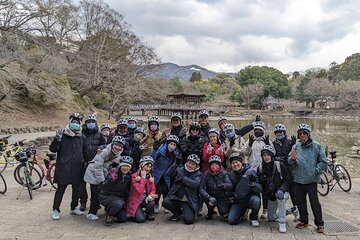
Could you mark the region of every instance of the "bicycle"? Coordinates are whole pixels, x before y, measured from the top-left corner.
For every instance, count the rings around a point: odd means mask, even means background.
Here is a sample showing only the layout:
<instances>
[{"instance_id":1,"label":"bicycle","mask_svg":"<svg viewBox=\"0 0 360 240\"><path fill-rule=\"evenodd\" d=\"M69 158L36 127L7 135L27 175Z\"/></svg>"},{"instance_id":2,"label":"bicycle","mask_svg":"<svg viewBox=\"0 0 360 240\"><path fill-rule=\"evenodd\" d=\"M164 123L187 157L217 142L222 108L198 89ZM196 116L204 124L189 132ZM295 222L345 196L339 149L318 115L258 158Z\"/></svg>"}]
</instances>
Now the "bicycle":
<instances>
[{"instance_id":1,"label":"bicycle","mask_svg":"<svg viewBox=\"0 0 360 240\"><path fill-rule=\"evenodd\" d=\"M14 144L8 145L8 138L12 135L8 135L10 136L5 137L0 140L3 144L1 145L0 160L0 164L4 166L2 168L0 165L0 169L1 167L0 173L4 171L9 163L12 166L16 164L17 162L15 158L15 154L21 151L23 151L24 141L27 139L24 139L20 141L15 142Z\"/></svg>"},{"instance_id":2,"label":"bicycle","mask_svg":"<svg viewBox=\"0 0 360 240\"><path fill-rule=\"evenodd\" d=\"M41 172L39 181L34 182L34 186L35 185L33 189L37 189L41 187L41 183L44 182L42 186L46 186L47 185L47 181L49 181L52 187L56 190L57 186L53 181L55 170L55 165L53 162L56 158L56 154L52 153L47 153L45 158L36 152L38 151L34 149L31 149L32 157L33 155L32 160L28 161L28 163L31 169L34 169L40 173ZM21 180L21 173L23 172L22 168L26 166L22 165L19 165L15 168L14 173L14 177L17 183L18 183L23 186L23 182ZM40 161L42 160L44 162L45 168L43 166Z\"/></svg>"},{"instance_id":3,"label":"bicycle","mask_svg":"<svg viewBox=\"0 0 360 240\"><path fill-rule=\"evenodd\" d=\"M0 174L0 194L5 194L7 190L7 185L5 180L1 173Z\"/></svg>"},{"instance_id":4,"label":"bicycle","mask_svg":"<svg viewBox=\"0 0 360 240\"><path fill-rule=\"evenodd\" d=\"M320 180L318 183L318 193L322 196L326 196L329 192L333 190L334 187L338 184L340 187L344 192L348 192L350 191L352 186L351 179L351 178L348 172L344 166L340 164L336 164L335 161L336 155L336 151L332 151L334 152L329 152L331 158L327 158L327 165L326 170L322 172L320 176Z\"/></svg>"},{"instance_id":5,"label":"bicycle","mask_svg":"<svg viewBox=\"0 0 360 240\"><path fill-rule=\"evenodd\" d=\"M28 160L31 156L31 150L27 149L26 150L16 153L15 156L16 160L20 162L23 167L23 176L19 176L21 180L22 184L21 185L27 188L31 200L33 199L32 190L35 189L34 179L38 176L40 179L40 175L36 169L31 167L29 164L29 160ZM22 193L20 192L19 196Z\"/></svg>"}]
</instances>

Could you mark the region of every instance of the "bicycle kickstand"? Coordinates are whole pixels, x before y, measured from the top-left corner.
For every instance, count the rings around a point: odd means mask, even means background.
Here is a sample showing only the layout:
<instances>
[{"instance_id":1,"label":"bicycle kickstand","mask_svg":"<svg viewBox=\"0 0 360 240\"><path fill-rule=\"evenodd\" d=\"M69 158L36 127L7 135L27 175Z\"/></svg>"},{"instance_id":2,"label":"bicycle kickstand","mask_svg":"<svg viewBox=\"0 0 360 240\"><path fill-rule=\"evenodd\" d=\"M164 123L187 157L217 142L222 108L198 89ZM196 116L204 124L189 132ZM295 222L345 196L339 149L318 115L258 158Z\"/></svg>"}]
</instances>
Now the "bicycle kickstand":
<instances>
[{"instance_id":1,"label":"bicycle kickstand","mask_svg":"<svg viewBox=\"0 0 360 240\"><path fill-rule=\"evenodd\" d=\"M18 200L21 194L24 189L24 186L23 186L19 194L16 199L17 200Z\"/></svg>"}]
</instances>

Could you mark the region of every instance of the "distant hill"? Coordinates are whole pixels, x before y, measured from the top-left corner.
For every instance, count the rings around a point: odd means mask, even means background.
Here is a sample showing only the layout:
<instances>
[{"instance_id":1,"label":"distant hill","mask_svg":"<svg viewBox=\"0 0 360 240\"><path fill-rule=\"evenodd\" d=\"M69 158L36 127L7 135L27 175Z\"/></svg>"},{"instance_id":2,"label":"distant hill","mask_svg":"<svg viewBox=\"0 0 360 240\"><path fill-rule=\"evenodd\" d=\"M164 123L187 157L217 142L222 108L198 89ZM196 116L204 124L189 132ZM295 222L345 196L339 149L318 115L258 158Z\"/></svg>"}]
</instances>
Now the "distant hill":
<instances>
[{"instance_id":1,"label":"distant hill","mask_svg":"<svg viewBox=\"0 0 360 240\"><path fill-rule=\"evenodd\" d=\"M194 71L199 71L201 74L203 79L206 79L214 77L219 73L212 71L209 70L203 67L201 67L197 65L192 65L180 66L176 64L172 63L164 63L160 64L153 64L145 66L143 70L143 76L150 79L170 79L176 77L177 77L181 80L189 80L191 76ZM233 73L229 73L231 76L236 75Z\"/></svg>"}]
</instances>

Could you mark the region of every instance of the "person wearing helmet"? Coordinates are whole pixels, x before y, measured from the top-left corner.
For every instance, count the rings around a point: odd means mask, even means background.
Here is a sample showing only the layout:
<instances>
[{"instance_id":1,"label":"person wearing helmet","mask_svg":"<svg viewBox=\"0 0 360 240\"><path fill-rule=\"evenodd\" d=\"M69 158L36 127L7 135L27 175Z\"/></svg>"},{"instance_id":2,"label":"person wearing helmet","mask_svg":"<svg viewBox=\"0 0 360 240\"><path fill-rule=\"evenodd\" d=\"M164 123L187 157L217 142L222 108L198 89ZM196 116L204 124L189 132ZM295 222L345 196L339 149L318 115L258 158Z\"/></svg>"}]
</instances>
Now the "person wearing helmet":
<instances>
[{"instance_id":1,"label":"person wearing helmet","mask_svg":"<svg viewBox=\"0 0 360 240\"><path fill-rule=\"evenodd\" d=\"M267 217L268 221L275 222L278 218L279 226L279 233L286 233L286 223L285 219L286 215L286 201L289 197L288 188L289 190L289 179L287 169L283 162L275 161L275 150L272 146L268 145L264 145L261 150L262 164L258 167L257 172L258 176L263 189L263 195L266 195L268 199L268 208Z\"/></svg>"},{"instance_id":2,"label":"person wearing helmet","mask_svg":"<svg viewBox=\"0 0 360 240\"><path fill-rule=\"evenodd\" d=\"M200 135L203 138L207 141L209 140L208 137L208 132L212 127L210 126L208 121L209 113L207 110L201 110L198 114L198 123L199 123L201 128L199 129L201 130Z\"/></svg>"},{"instance_id":3,"label":"person wearing helmet","mask_svg":"<svg viewBox=\"0 0 360 240\"><path fill-rule=\"evenodd\" d=\"M228 123L224 125L223 130L224 133L226 138L225 138L224 142L225 146L225 153L227 167L230 168L230 164L228 160L232 152L241 152L245 145L245 139L244 141L243 137L239 136L236 135L234 125L230 123Z\"/></svg>"},{"instance_id":4,"label":"person wearing helmet","mask_svg":"<svg viewBox=\"0 0 360 240\"><path fill-rule=\"evenodd\" d=\"M175 179L173 184L167 196L164 200L162 204L164 208L172 212L173 215L170 218L171 221L178 221L183 214L184 224L193 224L196 219L196 213L198 212L200 199L199 198L199 193L198 189L201 181L201 174L199 170L200 166L200 159L196 154L192 154L188 156L187 162L183 165L179 165L175 162L168 170L166 174L171 177Z\"/></svg>"},{"instance_id":5,"label":"person wearing helmet","mask_svg":"<svg viewBox=\"0 0 360 240\"><path fill-rule=\"evenodd\" d=\"M220 116L218 120L218 126L220 130L220 137L219 137L222 143L223 142L225 142L223 141L227 138L226 137L224 130L224 126L228 123L228 120L226 116Z\"/></svg>"},{"instance_id":6,"label":"person wearing helmet","mask_svg":"<svg viewBox=\"0 0 360 240\"><path fill-rule=\"evenodd\" d=\"M312 208L311 207L314 217L314 222L317 227L316 231L319 233L324 233L324 222L322 216L322 211L317 192L317 182L322 171L324 171L327 165L327 161L324 149L322 145L312 139L310 126L306 124L300 124L297 129L297 136L299 140L292 148L288 158L288 163L293 166L294 187L296 194L296 203L298 207L300 215L300 221L295 227L302 229L308 227L308 216L306 195L308 195Z\"/></svg>"},{"instance_id":7,"label":"person wearing helmet","mask_svg":"<svg viewBox=\"0 0 360 240\"><path fill-rule=\"evenodd\" d=\"M105 138L99 130L97 123L97 120L95 115L90 114L85 118L85 122L82 127L82 133L85 137L86 139L85 144L88 151L87 152L84 157L85 162L84 167L83 178L84 176L87 165L93 159L100 149L102 149L106 142ZM88 195L86 186L86 182L82 182L80 186L80 210L85 211L88 198Z\"/></svg>"},{"instance_id":8,"label":"person wearing helmet","mask_svg":"<svg viewBox=\"0 0 360 240\"><path fill-rule=\"evenodd\" d=\"M170 128L164 130L162 136L162 143L164 143L169 135L173 135L177 136L180 140L184 138L185 137L187 132L187 128L182 124L182 117L180 113L176 112L175 112L171 114L170 124L171 124Z\"/></svg>"},{"instance_id":9,"label":"person wearing helmet","mask_svg":"<svg viewBox=\"0 0 360 240\"><path fill-rule=\"evenodd\" d=\"M110 124L103 124L102 126L101 124L100 130L105 140L106 144L108 144L112 142L110 141L112 137L111 134L111 129L109 125Z\"/></svg>"},{"instance_id":10,"label":"person wearing helmet","mask_svg":"<svg viewBox=\"0 0 360 240\"><path fill-rule=\"evenodd\" d=\"M108 226L112 224L114 218L120 223L126 222L127 218L125 204L129 194L131 181L131 172L130 170L133 164L133 159L129 156L122 156L119 163L115 162L111 163L108 170L108 173L103 184L100 185L99 201L102 206L103 204L106 214L105 221L105 225Z\"/></svg>"},{"instance_id":11,"label":"person wearing helmet","mask_svg":"<svg viewBox=\"0 0 360 240\"><path fill-rule=\"evenodd\" d=\"M259 226L258 215L260 208L261 204L260 193L262 191L262 187L258 180L257 176L255 171L251 169L250 165L247 163L243 163L243 158L242 154L238 152L233 152L229 158L231 166L230 179L233 185L233 192L229 194L232 204L229 212L228 221L230 225L235 225L239 223L246 213L247 209L251 210L249 217L252 226L257 227Z\"/></svg>"},{"instance_id":12,"label":"person wearing helmet","mask_svg":"<svg viewBox=\"0 0 360 240\"><path fill-rule=\"evenodd\" d=\"M134 135L133 134L137 128L137 119L134 117L130 117L127 119L128 125L128 131L130 135Z\"/></svg>"},{"instance_id":13,"label":"person wearing helmet","mask_svg":"<svg viewBox=\"0 0 360 240\"><path fill-rule=\"evenodd\" d=\"M67 127L63 130L57 128L55 136L49 147L50 152L57 153L57 159L55 165L54 182L58 184L58 187L55 193L53 204L53 213L52 217L55 221L60 219L60 206L66 189L68 185L72 185L72 198L70 206L70 214L75 215L81 215L84 213L78 208L79 190L81 181L82 182L84 158L87 151L85 143L85 138L81 133L81 127L82 115L75 113L69 116Z\"/></svg>"},{"instance_id":14,"label":"person wearing helmet","mask_svg":"<svg viewBox=\"0 0 360 240\"><path fill-rule=\"evenodd\" d=\"M226 167L224 152L225 150L225 145L221 143L220 144L219 135L219 130L215 128L211 128L208 132L208 137L209 141L205 143L204 142L202 156L201 171L204 175L205 172L209 170L209 160L212 155L218 155L221 159L221 164L225 169Z\"/></svg>"},{"instance_id":15,"label":"person wearing helmet","mask_svg":"<svg viewBox=\"0 0 360 240\"><path fill-rule=\"evenodd\" d=\"M130 137L128 130L128 123L127 119L119 119L117 122L117 128L110 134L113 136L120 136L124 137L126 142L122 154L124 156L128 156L131 154Z\"/></svg>"},{"instance_id":16,"label":"person wearing helmet","mask_svg":"<svg viewBox=\"0 0 360 240\"><path fill-rule=\"evenodd\" d=\"M209 160L210 169L203 175L200 185L199 190L201 196L207 205L208 211L206 218L206 220L213 220L214 208L217 207L221 216L227 219L229 210L229 203L227 197L227 192L232 191L233 186L231 182L228 174L223 169L221 165L221 158L216 155L212 155Z\"/></svg>"},{"instance_id":17,"label":"person wearing helmet","mask_svg":"<svg viewBox=\"0 0 360 240\"><path fill-rule=\"evenodd\" d=\"M162 144L158 149L153 151L150 155L154 160L153 174L157 191L158 197L155 201L155 213L159 213L159 201L161 194L164 200L168 193L171 186L171 181L170 177L166 175L166 172L171 165L176 161L181 160L181 154L178 148L179 142L179 138L175 135L169 135L166 139L166 143Z\"/></svg>"},{"instance_id":18,"label":"person wearing helmet","mask_svg":"<svg viewBox=\"0 0 360 240\"><path fill-rule=\"evenodd\" d=\"M295 203L296 200L295 195L293 180L292 171L293 166L288 163L287 159L292 147L296 142L296 138L295 136L291 136L291 140L287 138L286 128L285 125L281 124L275 124L273 129L275 137L275 141L274 139L273 144L274 147L276 152L275 156L275 160L282 162L285 166L286 166L289 177L289 191L293 206L293 207L287 209L287 212L293 214L295 220L298 220L298 215L299 215L297 207Z\"/></svg>"},{"instance_id":19,"label":"person wearing helmet","mask_svg":"<svg viewBox=\"0 0 360 240\"><path fill-rule=\"evenodd\" d=\"M141 141L145 136L145 134L141 128L137 128L134 132L133 137L133 142L131 148L131 152L130 154L134 160L134 162L133 166L131 170L132 172L136 172L139 168L139 162L142 156L142 151L140 143Z\"/></svg>"},{"instance_id":20,"label":"person wearing helmet","mask_svg":"<svg viewBox=\"0 0 360 240\"><path fill-rule=\"evenodd\" d=\"M141 140L140 144L140 148L142 151L142 156L146 156L150 154L154 149L156 150L161 145L160 140L161 142L162 133L160 130L159 120L158 116L150 116L148 120L148 128L145 132L145 137Z\"/></svg>"},{"instance_id":21,"label":"person wearing helmet","mask_svg":"<svg viewBox=\"0 0 360 240\"><path fill-rule=\"evenodd\" d=\"M108 173L111 163L119 163L121 159L121 154L123 150L125 143L125 139L120 136L114 136L111 144L107 145L105 149L104 149L92 159L89 163L85 172L84 177L84 181L90 184L91 196L89 213L87 215L87 219L94 221L100 218L96 215L100 204L98 200L99 192L100 192L99 185L103 184Z\"/></svg>"},{"instance_id":22,"label":"person wearing helmet","mask_svg":"<svg viewBox=\"0 0 360 240\"><path fill-rule=\"evenodd\" d=\"M187 159L187 157L191 154L195 154L201 157L202 153L202 149L205 142L205 138L204 140L200 135L200 124L197 122L191 122L189 126L189 130L185 138L184 138L180 140L180 147L182 154L182 162L185 163Z\"/></svg>"},{"instance_id":23,"label":"person wearing helmet","mask_svg":"<svg viewBox=\"0 0 360 240\"><path fill-rule=\"evenodd\" d=\"M155 220L154 214L154 210L156 194L156 189L153 176L152 175L152 170L154 163L154 159L150 156L143 156L140 161L139 166L139 170L132 175L131 183L130 192L128 199L126 203L127 214L134 219L134 221L138 223L142 223L146 221L147 218L150 222ZM143 210L145 207L145 213Z\"/></svg>"}]
</instances>

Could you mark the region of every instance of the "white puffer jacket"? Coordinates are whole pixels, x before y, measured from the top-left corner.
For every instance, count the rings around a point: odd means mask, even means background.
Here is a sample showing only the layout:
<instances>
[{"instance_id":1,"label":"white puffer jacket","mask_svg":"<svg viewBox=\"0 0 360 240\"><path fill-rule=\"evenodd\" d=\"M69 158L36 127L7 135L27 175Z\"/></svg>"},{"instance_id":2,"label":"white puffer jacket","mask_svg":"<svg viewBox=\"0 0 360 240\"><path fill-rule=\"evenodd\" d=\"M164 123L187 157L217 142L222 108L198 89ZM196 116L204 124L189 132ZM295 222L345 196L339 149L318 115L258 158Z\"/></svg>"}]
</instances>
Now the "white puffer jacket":
<instances>
[{"instance_id":1,"label":"white puffer jacket","mask_svg":"<svg viewBox=\"0 0 360 240\"><path fill-rule=\"evenodd\" d=\"M121 159L121 153L117 154L114 159L108 161L108 157L111 153L112 155L111 148L111 144L109 144L109 145L93 158L93 160L89 162L89 164L87 167L84 177L84 181L90 184L97 185L101 184L100 183L105 181L105 177L107 176L109 167L113 162L115 162L119 163Z\"/></svg>"}]
</instances>

